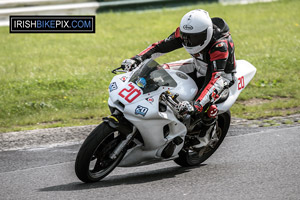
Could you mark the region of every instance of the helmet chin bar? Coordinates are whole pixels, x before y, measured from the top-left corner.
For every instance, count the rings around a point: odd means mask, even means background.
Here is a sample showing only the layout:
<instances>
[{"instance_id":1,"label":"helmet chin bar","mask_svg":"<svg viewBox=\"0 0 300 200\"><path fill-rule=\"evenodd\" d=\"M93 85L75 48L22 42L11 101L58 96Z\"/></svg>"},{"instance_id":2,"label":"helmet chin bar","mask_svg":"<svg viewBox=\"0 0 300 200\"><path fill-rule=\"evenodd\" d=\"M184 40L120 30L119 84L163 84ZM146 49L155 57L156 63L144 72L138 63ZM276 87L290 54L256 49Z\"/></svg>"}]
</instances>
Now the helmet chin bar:
<instances>
[{"instance_id":1,"label":"helmet chin bar","mask_svg":"<svg viewBox=\"0 0 300 200\"><path fill-rule=\"evenodd\" d=\"M204 46L199 45L194 47L190 47L183 45L183 46L189 54L196 54L203 50L205 48L201 48Z\"/></svg>"}]
</instances>

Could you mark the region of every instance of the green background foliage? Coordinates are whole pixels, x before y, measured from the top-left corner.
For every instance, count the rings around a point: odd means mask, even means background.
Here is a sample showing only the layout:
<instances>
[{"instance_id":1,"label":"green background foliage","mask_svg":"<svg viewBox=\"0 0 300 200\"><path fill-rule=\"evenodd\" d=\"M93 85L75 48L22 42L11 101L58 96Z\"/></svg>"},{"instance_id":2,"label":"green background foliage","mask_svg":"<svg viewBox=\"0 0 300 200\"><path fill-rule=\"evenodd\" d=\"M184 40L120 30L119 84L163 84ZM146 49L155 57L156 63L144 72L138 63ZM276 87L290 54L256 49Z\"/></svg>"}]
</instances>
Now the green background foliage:
<instances>
[{"instance_id":1,"label":"green background foliage","mask_svg":"<svg viewBox=\"0 0 300 200\"><path fill-rule=\"evenodd\" d=\"M107 89L110 81L113 76L110 71L119 66L122 60L135 55L151 44L167 37L178 27L181 17L187 12L193 9L200 8L207 10L212 17L223 17L229 25L236 48L236 58L250 61L257 69L257 74L241 95L232 109L233 116L251 119L295 113L299 113L299 108L300 93L298 88L300 71L300 14L300 0L282 0L270 3L261 3L245 5L229 5L225 6L217 3L207 3L171 9L166 8L144 11L116 12L99 13L96 17L96 34L9 34L8 27L0 27L0 132L48 127L94 124L101 122L101 117L109 114L107 106L108 93ZM190 58L183 48L170 53L158 59L161 63Z\"/></svg>"}]
</instances>

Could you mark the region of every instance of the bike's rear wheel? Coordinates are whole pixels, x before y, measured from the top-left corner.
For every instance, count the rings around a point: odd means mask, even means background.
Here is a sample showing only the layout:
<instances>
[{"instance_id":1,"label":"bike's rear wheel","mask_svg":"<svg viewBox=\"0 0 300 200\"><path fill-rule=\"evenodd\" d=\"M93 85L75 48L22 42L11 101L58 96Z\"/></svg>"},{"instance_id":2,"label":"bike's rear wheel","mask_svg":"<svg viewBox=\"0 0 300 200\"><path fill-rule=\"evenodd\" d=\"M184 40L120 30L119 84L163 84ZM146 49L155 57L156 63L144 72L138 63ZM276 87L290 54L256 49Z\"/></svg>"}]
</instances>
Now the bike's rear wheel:
<instances>
[{"instance_id":1,"label":"bike's rear wheel","mask_svg":"<svg viewBox=\"0 0 300 200\"><path fill-rule=\"evenodd\" d=\"M96 182L102 179L110 173L120 162L124 156L127 150L123 150L114 160L110 158L111 153L115 150L118 145L123 139L119 132L112 128L106 123L102 123L91 132L82 145L77 155L75 163L75 171L78 178L82 181L87 183L92 182Z\"/></svg>"},{"instance_id":2,"label":"bike's rear wheel","mask_svg":"<svg viewBox=\"0 0 300 200\"><path fill-rule=\"evenodd\" d=\"M218 148L223 141L228 131L230 125L231 117L230 111L227 111L227 112L220 114L218 117L217 125L216 130L216 134L218 138L218 141L206 147L199 152L199 151L190 150L184 149L179 153L179 157L174 160L178 165L185 167L195 166L199 165L209 158Z\"/></svg>"}]
</instances>

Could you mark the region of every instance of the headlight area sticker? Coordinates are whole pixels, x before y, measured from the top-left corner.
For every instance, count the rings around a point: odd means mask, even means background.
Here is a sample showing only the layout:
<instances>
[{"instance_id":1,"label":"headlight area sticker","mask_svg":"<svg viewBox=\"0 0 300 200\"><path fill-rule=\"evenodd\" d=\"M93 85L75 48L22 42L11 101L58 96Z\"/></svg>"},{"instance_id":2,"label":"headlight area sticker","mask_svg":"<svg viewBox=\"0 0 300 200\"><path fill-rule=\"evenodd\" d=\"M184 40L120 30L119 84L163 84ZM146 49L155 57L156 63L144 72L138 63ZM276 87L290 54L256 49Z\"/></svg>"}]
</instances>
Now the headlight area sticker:
<instances>
[{"instance_id":1,"label":"headlight area sticker","mask_svg":"<svg viewBox=\"0 0 300 200\"><path fill-rule=\"evenodd\" d=\"M95 33L95 16L61 16L55 15L57 16L10 16L10 33Z\"/></svg>"}]
</instances>

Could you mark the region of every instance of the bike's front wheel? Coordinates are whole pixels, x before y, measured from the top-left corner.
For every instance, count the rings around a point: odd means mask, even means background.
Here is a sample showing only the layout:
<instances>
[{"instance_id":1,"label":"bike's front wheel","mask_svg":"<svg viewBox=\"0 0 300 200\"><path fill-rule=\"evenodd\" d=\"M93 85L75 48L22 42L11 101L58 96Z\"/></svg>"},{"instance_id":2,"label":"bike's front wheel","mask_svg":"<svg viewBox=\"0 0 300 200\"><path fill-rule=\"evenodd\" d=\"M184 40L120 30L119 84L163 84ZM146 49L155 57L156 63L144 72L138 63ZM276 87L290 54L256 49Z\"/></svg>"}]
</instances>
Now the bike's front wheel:
<instances>
[{"instance_id":1,"label":"bike's front wheel","mask_svg":"<svg viewBox=\"0 0 300 200\"><path fill-rule=\"evenodd\" d=\"M112 153L124 138L122 136L119 132L111 127L106 123L102 123L94 129L86 139L82 145L77 155L75 163L75 171L78 178L82 181L87 183L92 182L96 182L102 179L108 175L120 162L126 153L126 149L122 151L117 157L112 159L110 155L113 154Z\"/></svg>"}]
</instances>

